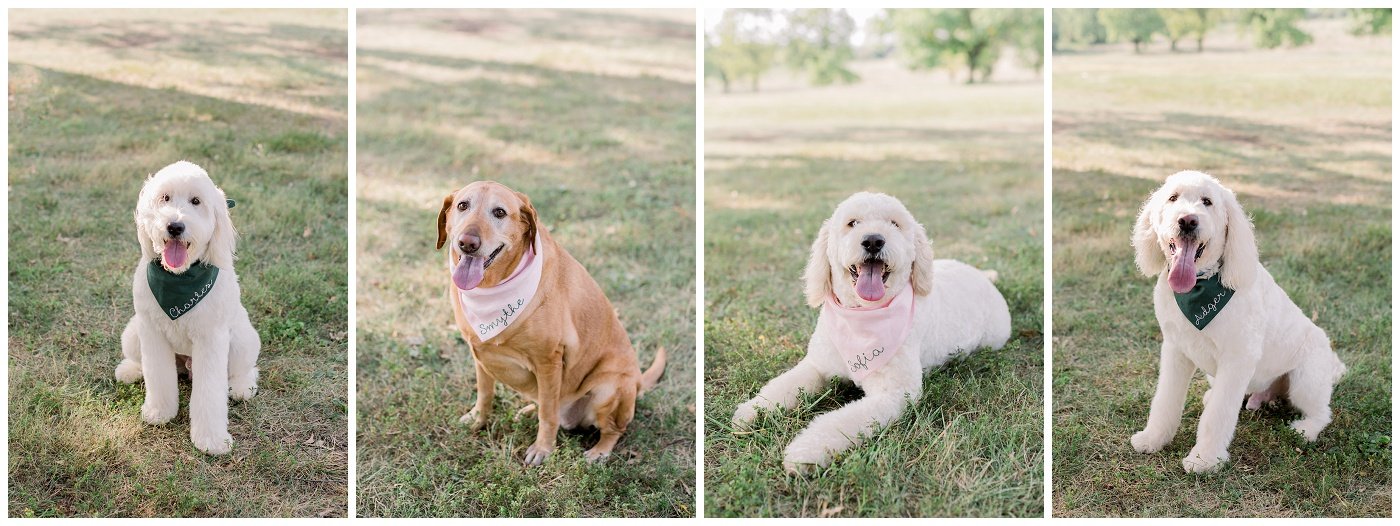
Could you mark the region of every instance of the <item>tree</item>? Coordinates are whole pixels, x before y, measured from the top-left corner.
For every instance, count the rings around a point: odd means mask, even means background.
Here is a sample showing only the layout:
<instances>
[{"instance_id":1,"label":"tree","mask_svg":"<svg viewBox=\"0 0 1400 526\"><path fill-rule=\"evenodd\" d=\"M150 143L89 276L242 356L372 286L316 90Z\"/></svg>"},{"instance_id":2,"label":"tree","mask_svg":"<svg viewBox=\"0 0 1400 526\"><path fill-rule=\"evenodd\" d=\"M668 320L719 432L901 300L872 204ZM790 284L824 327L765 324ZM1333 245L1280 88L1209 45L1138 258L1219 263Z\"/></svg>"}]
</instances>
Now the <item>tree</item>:
<instances>
[{"instance_id":1,"label":"tree","mask_svg":"<svg viewBox=\"0 0 1400 526\"><path fill-rule=\"evenodd\" d=\"M1295 26L1306 14L1304 9L1246 9L1243 15L1242 29L1253 32L1256 48L1271 49L1286 45L1290 47L1296 47L1310 43L1312 39L1311 35Z\"/></svg>"},{"instance_id":2,"label":"tree","mask_svg":"<svg viewBox=\"0 0 1400 526\"><path fill-rule=\"evenodd\" d=\"M705 64L706 78L715 78L720 81L724 92L729 92L731 83L747 79L753 91L758 91L760 78L775 64L777 51L769 36L760 28L773 17L771 11L766 9L730 9L725 11L712 33L706 37Z\"/></svg>"},{"instance_id":3,"label":"tree","mask_svg":"<svg viewBox=\"0 0 1400 526\"><path fill-rule=\"evenodd\" d=\"M854 19L843 9L796 9L787 15L787 22L784 34L784 58L789 67L806 73L811 83L818 86L840 83L852 83L859 80L859 76L847 69L846 64L854 58L854 51L851 42L855 29Z\"/></svg>"},{"instance_id":4,"label":"tree","mask_svg":"<svg viewBox=\"0 0 1400 526\"><path fill-rule=\"evenodd\" d=\"M1391 33L1391 8L1354 8L1349 10L1354 24L1351 31L1354 35L1387 35Z\"/></svg>"},{"instance_id":5,"label":"tree","mask_svg":"<svg viewBox=\"0 0 1400 526\"><path fill-rule=\"evenodd\" d=\"M1172 9L1158 9L1159 14L1163 21L1164 31L1169 40L1172 52L1178 51L1178 42L1185 38L1194 38L1197 52L1203 52L1203 42L1205 35L1215 24L1219 18L1218 11L1205 8L1174 8Z\"/></svg>"},{"instance_id":6,"label":"tree","mask_svg":"<svg viewBox=\"0 0 1400 526\"><path fill-rule=\"evenodd\" d=\"M966 83L987 82L1003 48L1007 46L1016 47L1024 62L1038 70L1043 63L1043 10L991 9L911 9L889 10L890 23L899 37L900 47L912 69L948 68L952 72L961 69L967 72Z\"/></svg>"},{"instance_id":7,"label":"tree","mask_svg":"<svg viewBox=\"0 0 1400 526\"><path fill-rule=\"evenodd\" d=\"M1129 41L1133 43L1135 53L1141 53L1143 45L1150 42L1155 34L1164 31L1164 22L1155 9L1100 9L1097 14L1099 21L1105 27L1109 41Z\"/></svg>"},{"instance_id":8,"label":"tree","mask_svg":"<svg viewBox=\"0 0 1400 526\"><path fill-rule=\"evenodd\" d=\"M1083 8L1081 9L1056 9L1052 10L1053 21L1052 26L1052 44L1056 50L1071 46L1079 46L1104 43L1108 40L1106 30L1098 20L1097 14L1098 8Z\"/></svg>"}]
</instances>

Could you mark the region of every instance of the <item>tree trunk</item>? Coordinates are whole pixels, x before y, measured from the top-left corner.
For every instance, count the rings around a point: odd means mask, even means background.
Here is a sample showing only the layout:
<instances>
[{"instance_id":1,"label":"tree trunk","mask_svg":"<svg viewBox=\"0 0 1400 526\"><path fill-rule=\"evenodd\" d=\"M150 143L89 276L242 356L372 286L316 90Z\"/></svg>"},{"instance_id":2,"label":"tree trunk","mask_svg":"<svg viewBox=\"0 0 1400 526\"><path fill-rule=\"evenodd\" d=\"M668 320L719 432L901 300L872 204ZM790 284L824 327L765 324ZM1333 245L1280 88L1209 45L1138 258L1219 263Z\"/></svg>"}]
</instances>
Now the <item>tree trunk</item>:
<instances>
[{"instance_id":1,"label":"tree trunk","mask_svg":"<svg viewBox=\"0 0 1400 526\"><path fill-rule=\"evenodd\" d=\"M1170 42L1170 51L1174 53L1178 51L1178 39L1171 39Z\"/></svg>"},{"instance_id":2,"label":"tree trunk","mask_svg":"<svg viewBox=\"0 0 1400 526\"><path fill-rule=\"evenodd\" d=\"M1196 50L1199 54L1203 52L1203 41L1204 37L1203 35L1196 38Z\"/></svg>"}]
</instances>

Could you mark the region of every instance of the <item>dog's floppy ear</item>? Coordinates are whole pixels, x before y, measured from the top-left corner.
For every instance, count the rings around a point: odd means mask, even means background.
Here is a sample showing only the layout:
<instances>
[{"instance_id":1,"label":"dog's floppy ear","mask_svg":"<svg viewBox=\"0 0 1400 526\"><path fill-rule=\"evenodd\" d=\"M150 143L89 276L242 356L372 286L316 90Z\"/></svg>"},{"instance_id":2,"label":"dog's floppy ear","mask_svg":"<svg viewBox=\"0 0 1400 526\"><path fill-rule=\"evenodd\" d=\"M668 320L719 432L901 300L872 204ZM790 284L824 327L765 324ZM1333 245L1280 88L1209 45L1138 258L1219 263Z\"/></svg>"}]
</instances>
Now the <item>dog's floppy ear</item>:
<instances>
[{"instance_id":1,"label":"dog's floppy ear","mask_svg":"<svg viewBox=\"0 0 1400 526\"><path fill-rule=\"evenodd\" d=\"M1165 257L1157 243L1154 218L1157 209L1161 204L1159 197L1164 191L1159 187L1143 204L1135 223L1132 239L1132 244L1136 251L1135 261L1140 271L1145 275L1151 277L1158 276L1165 268L1166 264Z\"/></svg>"},{"instance_id":2,"label":"dog's floppy ear","mask_svg":"<svg viewBox=\"0 0 1400 526\"><path fill-rule=\"evenodd\" d=\"M217 266L232 266L236 255L236 239L237 233L230 217L226 196L221 189L216 188L219 197L208 204L213 207L215 212L215 223L208 250L210 260Z\"/></svg>"},{"instance_id":3,"label":"dog's floppy ear","mask_svg":"<svg viewBox=\"0 0 1400 526\"><path fill-rule=\"evenodd\" d=\"M914 236L915 250L915 257L911 272L911 281L915 295L926 296L932 291L934 274L933 269L934 253L925 229L921 224L914 222L915 228Z\"/></svg>"},{"instance_id":4,"label":"dog's floppy ear","mask_svg":"<svg viewBox=\"0 0 1400 526\"><path fill-rule=\"evenodd\" d=\"M447 222L447 216L451 206L453 205L455 194L448 194L444 199L442 207L438 215L437 222L437 228L438 234L436 248L441 249L446 242L447 234L446 228Z\"/></svg>"},{"instance_id":5,"label":"dog's floppy ear","mask_svg":"<svg viewBox=\"0 0 1400 526\"><path fill-rule=\"evenodd\" d=\"M520 192L515 192L517 197L521 202L520 210L521 218L526 227L523 242L527 244L532 244L537 232L537 213L533 205L528 196Z\"/></svg>"},{"instance_id":6,"label":"dog's floppy ear","mask_svg":"<svg viewBox=\"0 0 1400 526\"><path fill-rule=\"evenodd\" d=\"M1227 218L1224 249L1222 259L1221 278L1222 284L1229 289L1238 290L1253 283L1258 264L1257 247L1250 218L1244 212L1234 192L1221 186Z\"/></svg>"},{"instance_id":7,"label":"dog's floppy ear","mask_svg":"<svg viewBox=\"0 0 1400 526\"><path fill-rule=\"evenodd\" d=\"M828 251L831 220L826 220L822 225L811 248L808 262L804 272L805 288L807 303L812 307L820 307L832 293L831 275L832 271Z\"/></svg>"}]
</instances>

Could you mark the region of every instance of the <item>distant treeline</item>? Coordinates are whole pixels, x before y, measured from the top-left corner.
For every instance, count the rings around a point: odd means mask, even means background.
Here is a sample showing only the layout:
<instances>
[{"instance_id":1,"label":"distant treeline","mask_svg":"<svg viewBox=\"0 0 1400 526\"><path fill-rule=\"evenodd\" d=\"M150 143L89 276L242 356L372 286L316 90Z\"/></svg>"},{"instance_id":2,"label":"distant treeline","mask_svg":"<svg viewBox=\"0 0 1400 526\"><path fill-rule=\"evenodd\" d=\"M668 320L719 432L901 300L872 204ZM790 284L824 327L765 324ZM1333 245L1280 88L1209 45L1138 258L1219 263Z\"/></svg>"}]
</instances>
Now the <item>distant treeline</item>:
<instances>
[{"instance_id":1,"label":"distant treeline","mask_svg":"<svg viewBox=\"0 0 1400 526\"><path fill-rule=\"evenodd\" d=\"M1250 35L1255 46L1262 49L1301 46L1312 42L1312 35L1298 27L1298 23L1308 17L1349 17L1352 23L1351 32L1358 35L1390 34L1391 28L1391 8L1317 9L1275 9L1143 8L1139 9L1053 9L1053 45L1056 50L1116 42L1132 42L1135 53L1139 53L1159 35L1164 37L1173 52L1180 51L1182 42L1192 43L1196 52L1203 51L1205 38L1212 29L1224 23L1234 24L1242 34Z\"/></svg>"},{"instance_id":2,"label":"distant treeline","mask_svg":"<svg viewBox=\"0 0 1400 526\"><path fill-rule=\"evenodd\" d=\"M858 82L860 77L847 66L856 57L876 58L896 54L913 70L944 70L968 83L987 82L1003 52L1014 53L1017 60L1038 73L1044 65L1043 9L888 9L866 21L859 49L853 41L857 31L856 22L846 10L818 9L779 10L748 8L726 10L721 19L705 36L705 77L718 82L726 93L737 85L758 92L763 75L779 65L803 74L813 86Z\"/></svg>"}]
</instances>

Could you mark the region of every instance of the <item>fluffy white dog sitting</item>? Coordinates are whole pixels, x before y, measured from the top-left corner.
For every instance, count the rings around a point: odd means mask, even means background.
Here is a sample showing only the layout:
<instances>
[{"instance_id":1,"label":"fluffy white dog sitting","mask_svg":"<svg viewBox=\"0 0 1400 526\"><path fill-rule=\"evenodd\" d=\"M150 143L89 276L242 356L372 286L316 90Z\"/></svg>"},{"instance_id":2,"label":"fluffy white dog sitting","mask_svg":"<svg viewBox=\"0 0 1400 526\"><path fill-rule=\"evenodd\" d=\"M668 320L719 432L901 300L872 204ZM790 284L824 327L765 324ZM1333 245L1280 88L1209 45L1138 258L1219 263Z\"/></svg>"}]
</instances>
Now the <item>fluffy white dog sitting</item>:
<instances>
[{"instance_id":1,"label":"fluffy white dog sitting","mask_svg":"<svg viewBox=\"0 0 1400 526\"><path fill-rule=\"evenodd\" d=\"M920 398L924 370L945 363L950 357L986 346L1000 349L1010 336L1010 317L1007 304L986 274L970 266L953 260L936 260L924 229L898 200L885 194L861 192L848 197L823 224L814 243L805 272L807 302L822 309L805 357L792 369L768 382L756 397L738 406L732 422L738 427L748 426L760 409L789 408L796 402L799 390L816 391L832 376L852 380L866 393L863 398L813 420L785 449L785 468L795 472L807 465L827 466L833 456L860 442L862 433L868 435L897 418L907 404Z\"/></svg>"},{"instance_id":2,"label":"fluffy white dog sitting","mask_svg":"<svg viewBox=\"0 0 1400 526\"><path fill-rule=\"evenodd\" d=\"M187 360L191 372L190 435L195 447L208 454L227 454L233 446L227 427L228 397L244 401L255 394L258 371L255 365L261 342L241 303L239 283L233 266L236 233L228 214L232 203L199 166L182 161L167 166L149 178L141 190L134 216L142 252L132 279L135 313L122 335L123 361L115 368L116 379L127 384L144 378L146 393L141 415L148 424L163 425L178 413L177 355Z\"/></svg>"},{"instance_id":3,"label":"fluffy white dog sitting","mask_svg":"<svg viewBox=\"0 0 1400 526\"><path fill-rule=\"evenodd\" d=\"M1332 420L1329 405L1332 389L1345 370L1324 332L1311 322L1281 289L1259 261L1252 226L1233 193L1214 178L1201 172L1185 171L1173 175L1146 201L1136 222L1133 238L1137 265L1145 275L1158 277L1154 292L1155 312L1163 335L1158 385L1145 428L1131 437L1131 445L1142 454L1156 452L1172 440L1178 428L1189 383L1197 367L1206 374L1211 386L1204 396L1196 443L1182 462L1187 472L1210 472L1229 459L1227 448L1234 434L1242 401L1248 396L1247 407L1253 409L1283 394L1303 415L1291 425L1309 442Z\"/></svg>"}]
</instances>

